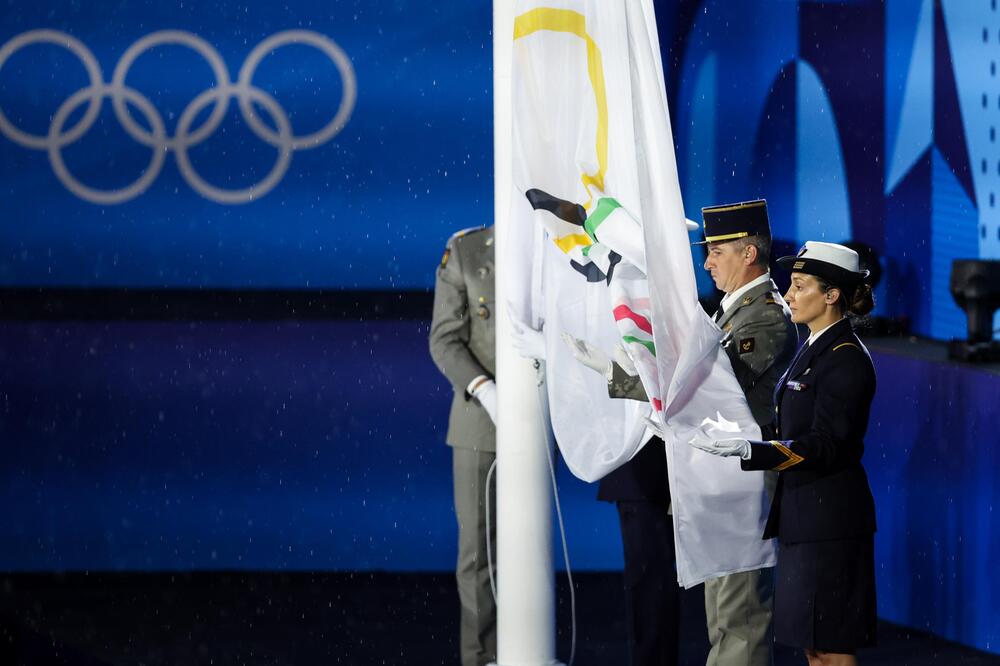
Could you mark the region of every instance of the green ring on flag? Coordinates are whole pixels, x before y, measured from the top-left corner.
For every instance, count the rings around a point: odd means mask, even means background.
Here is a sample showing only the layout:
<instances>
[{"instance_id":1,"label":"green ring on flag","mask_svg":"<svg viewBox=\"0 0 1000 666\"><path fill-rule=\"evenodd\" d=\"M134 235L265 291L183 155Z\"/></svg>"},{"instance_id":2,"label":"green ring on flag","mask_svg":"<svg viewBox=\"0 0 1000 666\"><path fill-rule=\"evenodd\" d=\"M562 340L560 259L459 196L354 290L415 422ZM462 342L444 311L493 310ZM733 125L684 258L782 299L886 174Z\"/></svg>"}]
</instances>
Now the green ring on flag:
<instances>
[{"instance_id":1,"label":"green ring on flag","mask_svg":"<svg viewBox=\"0 0 1000 666\"><path fill-rule=\"evenodd\" d=\"M621 207L617 200L610 197L604 197L599 200L595 209L592 214L588 216L584 224L584 228L588 235L596 241L598 241L596 230L613 211Z\"/></svg>"}]
</instances>

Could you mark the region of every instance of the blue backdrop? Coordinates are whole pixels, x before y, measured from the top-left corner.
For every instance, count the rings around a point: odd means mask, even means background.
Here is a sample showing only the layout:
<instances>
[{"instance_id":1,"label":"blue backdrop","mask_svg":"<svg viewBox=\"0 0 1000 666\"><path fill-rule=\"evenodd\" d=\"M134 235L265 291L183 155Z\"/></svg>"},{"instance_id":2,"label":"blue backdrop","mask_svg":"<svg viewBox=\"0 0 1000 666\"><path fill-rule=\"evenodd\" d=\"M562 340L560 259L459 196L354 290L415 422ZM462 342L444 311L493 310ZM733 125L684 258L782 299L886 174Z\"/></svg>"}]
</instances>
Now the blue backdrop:
<instances>
[{"instance_id":1,"label":"blue backdrop","mask_svg":"<svg viewBox=\"0 0 1000 666\"><path fill-rule=\"evenodd\" d=\"M287 168L273 189L249 203L230 205L202 196L179 171L176 148L167 149L161 170L145 192L114 205L89 202L68 189L51 166L48 147L59 146L68 174L88 187L107 191L125 187L142 175L154 151L116 117L109 94L100 98L100 113L78 138L66 135L85 113L87 98L72 108L57 139L46 141L55 113L89 81L80 57L57 43L29 43L10 53L0 70L0 109L14 128L40 137L38 148L13 140L11 131L0 132L0 285L407 288L427 288L445 239L455 229L489 222L492 214L492 127L490 3L486 2L364 2L353 0L291 0L287 3L218 1L208 12L202 3L167 0L128 2L25 2L2 0L0 4L0 49L33 30L58 30L78 40L101 68L99 79L108 84L127 51L148 35L167 28L198 35L220 56L229 78L234 81L251 51L268 37L283 30L308 30L336 43L350 61L356 78L357 99L341 132L315 147L292 150ZM313 46L296 43L268 50L252 78L252 85L273 97L297 137L316 132L333 119L343 100L344 81L331 57ZM232 100L214 133L198 136L215 103L207 101L191 121L187 153L193 171L212 186L238 191L264 180L280 156L278 148L259 137ZM123 85L149 101L164 124L164 142L177 137L180 118L194 99L217 83L208 59L186 45L139 45L140 50L125 73ZM149 122L133 96L128 108L137 125L148 132ZM276 120L258 102L257 116L272 131Z\"/></svg>"}]
</instances>

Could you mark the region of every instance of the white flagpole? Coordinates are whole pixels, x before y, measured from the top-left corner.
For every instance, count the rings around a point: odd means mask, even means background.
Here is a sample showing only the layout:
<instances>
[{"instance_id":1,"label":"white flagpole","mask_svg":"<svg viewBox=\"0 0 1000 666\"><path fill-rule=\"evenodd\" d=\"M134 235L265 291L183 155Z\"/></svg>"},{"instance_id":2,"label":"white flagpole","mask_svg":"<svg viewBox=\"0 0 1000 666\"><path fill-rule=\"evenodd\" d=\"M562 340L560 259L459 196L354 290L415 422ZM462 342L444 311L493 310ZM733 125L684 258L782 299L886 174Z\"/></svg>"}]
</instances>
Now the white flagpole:
<instances>
[{"instance_id":1,"label":"white flagpole","mask_svg":"<svg viewBox=\"0 0 1000 666\"><path fill-rule=\"evenodd\" d=\"M554 575L552 559L551 487L545 446L550 446L547 421L543 419L536 372L531 361L520 356L510 345L510 328L504 287L506 238L512 191L512 168L511 85L514 3L509 0L493 0L494 183L496 312L497 319L496 374L498 394L497 454L497 604L498 640L497 663L501 666L555 666L555 622Z\"/></svg>"}]
</instances>

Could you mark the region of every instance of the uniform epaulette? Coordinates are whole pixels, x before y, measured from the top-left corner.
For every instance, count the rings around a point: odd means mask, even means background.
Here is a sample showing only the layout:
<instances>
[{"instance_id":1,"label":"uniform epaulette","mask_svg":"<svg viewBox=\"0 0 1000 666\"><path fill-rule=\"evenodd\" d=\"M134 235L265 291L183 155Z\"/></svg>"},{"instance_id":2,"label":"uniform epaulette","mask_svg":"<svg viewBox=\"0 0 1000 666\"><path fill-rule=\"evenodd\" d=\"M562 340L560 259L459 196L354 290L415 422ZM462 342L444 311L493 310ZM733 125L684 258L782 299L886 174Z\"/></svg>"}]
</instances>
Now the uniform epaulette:
<instances>
[{"instance_id":1,"label":"uniform epaulette","mask_svg":"<svg viewBox=\"0 0 1000 666\"><path fill-rule=\"evenodd\" d=\"M487 228L484 224L483 226L477 226L471 227L455 232L448 240L453 240L472 234L476 232L485 230Z\"/></svg>"}]
</instances>

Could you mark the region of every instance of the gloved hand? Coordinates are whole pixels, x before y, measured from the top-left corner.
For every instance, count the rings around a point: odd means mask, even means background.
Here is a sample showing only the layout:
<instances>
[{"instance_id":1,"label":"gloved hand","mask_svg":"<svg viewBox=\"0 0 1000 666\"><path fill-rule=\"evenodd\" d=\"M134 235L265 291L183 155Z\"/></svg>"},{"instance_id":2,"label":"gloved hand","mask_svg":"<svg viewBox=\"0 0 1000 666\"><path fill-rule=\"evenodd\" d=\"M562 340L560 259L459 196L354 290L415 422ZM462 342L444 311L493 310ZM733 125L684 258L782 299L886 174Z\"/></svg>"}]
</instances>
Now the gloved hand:
<instances>
[{"instance_id":1,"label":"gloved hand","mask_svg":"<svg viewBox=\"0 0 1000 666\"><path fill-rule=\"evenodd\" d=\"M749 460L751 456L751 446L748 440L740 438L713 440L697 436L688 441L691 446L711 454L719 456L733 456L738 455L744 460Z\"/></svg>"},{"instance_id":2,"label":"gloved hand","mask_svg":"<svg viewBox=\"0 0 1000 666\"><path fill-rule=\"evenodd\" d=\"M610 375L611 365L611 360L603 351L584 340L575 338L565 332L560 335L569 347L574 357L580 362L588 367L605 376Z\"/></svg>"},{"instance_id":3,"label":"gloved hand","mask_svg":"<svg viewBox=\"0 0 1000 666\"><path fill-rule=\"evenodd\" d=\"M618 342L613 353L613 361L620 366L627 375L634 376L638 375L638 370L622 344Z\"/></svg>"},{"instance_id":4,"label":"gloved hand","mask_svg":"<svg viewBox=\"0 0 1000 666\"><path fill-rule=\"evenodd\" d=\"M497 391L495 382L492 379L481 383L471 395L476 399L485 410L495 425L497 421Z\"/></svg>"},{"instance_id":5,"label":"gloved hand","mask_svg":"<svg viewBox=\"0 0 1000 666\"><path fill-rule=\"evenodd\" d=\"M511 342L513 347L522 357L540 360L544 360L545 356L545 341L544 336L540 330L536 330L520 323L511 317L511 329L512 333Z\"/></svg>"}]
</instances>

